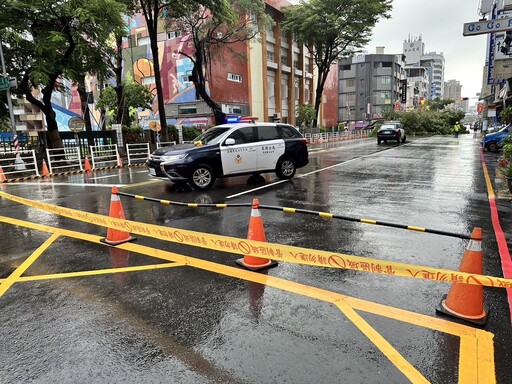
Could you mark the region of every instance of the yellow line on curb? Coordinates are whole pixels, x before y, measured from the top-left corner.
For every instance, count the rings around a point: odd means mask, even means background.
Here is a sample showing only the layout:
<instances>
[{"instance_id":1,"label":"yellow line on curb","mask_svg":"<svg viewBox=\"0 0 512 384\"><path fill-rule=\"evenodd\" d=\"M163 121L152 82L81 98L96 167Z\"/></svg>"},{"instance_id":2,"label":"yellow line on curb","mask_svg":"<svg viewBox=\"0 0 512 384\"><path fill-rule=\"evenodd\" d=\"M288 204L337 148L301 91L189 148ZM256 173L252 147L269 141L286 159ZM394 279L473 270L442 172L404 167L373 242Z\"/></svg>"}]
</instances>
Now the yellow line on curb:
<instances>
[{"instance_id":1,"label":"yellow line on curb","mask_svg":"<svg viewBox=\"0 0 512 384\"><path fill-rule=\"evenodd\" d=\"M0 298L20 277L37 259L42 253L60 237L59 229L56 229L50 237L35 251L15 270L1 283L0 288Z\"/></svg>"},{"instance_id":2,"label":"yellow line on curb","mask_svg":"<svg viewBox=\"0 0 512 384\"><path fill-rule=\"evenodd\" d=\"M490 178L487 167L485 161L484 161L482 165L483 165L483 170L488 192L488 198L491 199L495 199L495 195Z\"/></svg>"},{"instance_id":3,"label":"yellow line on curb","mask_svg":"<svg viewBox=\"0 0 512 384\"><path fill-rule=\"evenodd\" d=\"M115 247L125 250L188 266L235 278L253 282L336 305L373 344L405 375L414 382L425 382L425 378L390 344L354 311L357 310L378 315L401 322L417 325L425 328L443 332L460 337L459 383L466 384L462 379L466 377L460 370L472 365L477 365L478 376L472 379L480 383L491 384L495 383L495 375L493 334L485 331L444 320L347 296L326 290L297 283L280 278L261 274L250 271L182 255L133 243L125 243ZM47 232L55 232L54 236L64 236L91 242L99 245L108 246L100 241L101 237L84 233L56 228L48 226L0 216L0 221L10 224Z\"/></svg>"}]
</instances>

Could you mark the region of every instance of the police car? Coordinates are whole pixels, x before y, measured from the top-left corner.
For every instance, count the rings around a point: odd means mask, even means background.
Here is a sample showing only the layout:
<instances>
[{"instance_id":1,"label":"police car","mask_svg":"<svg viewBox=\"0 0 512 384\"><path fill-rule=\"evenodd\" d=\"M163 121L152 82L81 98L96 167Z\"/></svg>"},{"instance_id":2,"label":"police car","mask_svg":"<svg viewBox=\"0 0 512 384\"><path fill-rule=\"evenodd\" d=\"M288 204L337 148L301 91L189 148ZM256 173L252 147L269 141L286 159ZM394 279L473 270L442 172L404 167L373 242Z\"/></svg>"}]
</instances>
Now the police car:
<instances>
[{"instance_id":1,"label":"police car","mask_svg":"<svg viewBox=\"0 0 512 384\"><path fill-rule=\"evenodd\" d=\"M207 130L200 135L190 144L180 144L157 149L146 162L150 175L157 178L167 179L175 183L189 183L191 187L197 190L206 190L213 186L217 178L245 175L257 175L261 173L275 172L280 179L289 179L293 177L297 169L308 164L308 156L307 141L293 126L279 123L239 123L220 125Z\"/></svg>"}]
</instances>

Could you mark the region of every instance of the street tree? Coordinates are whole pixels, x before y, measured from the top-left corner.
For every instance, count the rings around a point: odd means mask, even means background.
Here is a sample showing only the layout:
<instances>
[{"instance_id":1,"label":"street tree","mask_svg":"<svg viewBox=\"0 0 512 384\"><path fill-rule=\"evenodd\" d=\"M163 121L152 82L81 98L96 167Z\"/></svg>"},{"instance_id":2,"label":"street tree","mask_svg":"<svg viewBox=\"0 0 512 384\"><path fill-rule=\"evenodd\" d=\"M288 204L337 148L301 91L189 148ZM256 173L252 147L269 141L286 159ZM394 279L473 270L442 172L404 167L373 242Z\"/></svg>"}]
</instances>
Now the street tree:
<instances>
[{"instance_id":1,"label":"street tree","mask_svg":"<svg viewBox=\"0 0 512 384\"><path fill-rule=\"evenodd\" d=\"M296 119L297 125L302 126L304 126L304 128L310 127L311 123L315 120L316 112L314 108L311 104L304 104L302 105L297 107L296 112Z\"/></svg>"},{"instance_id":2,"label":"street tree","mask_svg":"<svg viewBox=\"0 0 512 384\"><path fill-rule=\"evenodd\" d=\"M115 0L70 0L55 2L44 0L5 0L0 5L2 16L0 23L0 31L6 47L4 51L10 74L20 79L19 84L27 100L41 109L44 114L50 140L48 144L50 148L62 148L62 143L58 130L55 111L52 106L52 97L55 91L66 92L65 79L76 79L86 72L95 73L103 69L97 67L100 62L97 58L101 56L109 35L114 28L120 27L123 23L122 15L125 11L124 5Z\"/></svg>"},{"instance_id":3,"label":"street tree","mask_svg":"<svg viewBox=\"0 0 512 384\"><path fill-rule=\"evenodd\" d=\"M431 100L427 100L426 104L427 108L433 111L439 111L443 110L448 106L454 103L455 102L453 99L436 97L437 98L435 98Z\"/></svg>"},{"instance_id":4,"label":"street tree","mask_svg":"<svg viewBox=\"0 0 512 384\"><path fill-rule=\"evenodd\" d=\"M207 90L207 86L209 71L213 61L223 62L228 54L238 60L247 60L244 54L246 42L257 37L258 33L272 23L271 18L265 12L265 3L261 0L231 0L218 2L216 8L212 9L202 5L192 3L182 9L180 14L175 14L167 19L167 24L178 29L188 36L187 49L183 49L180 53L191 60L193 64L192 77L196 92L196 99L202 99L211 108L217 125L225 122L225 114L218 102L213 99Z\"/></svg>"},{"instance_id":5,"label":"street tree","mask_svg":"<svg viewBox=\"0 0 512 384\"><path fill-rule=\"evenodd\" d=\"M221 4L226 0L137 0L137 4L136 11L139 11L143 16L146 24L148 35L150 39L150 47L153 59L153 67L155 78L155 86L157 94L157 100L160 124L161 128L167 126L161 72L158 49L158 29L164 15L166 18L184 14L184 9L186 9L192 4L202 4L216 8L217 3ZM162 129L162 141L168 141L168 136L167 129Z\"/></svg>"},{"instance_id":6,"label":"street tree","mask_svg":"<svg viewBox=\"0 0 512 384\"><path fill-rule=\"evenodd\" d=\"M294 6L283 9L284 17L282 27L285 32L294 34L298 42L305 45L313 58L318 74L314 106L316 114L313 124L316 128L324 87L332 64L338 58L351 56L360 50L370 41L372 29L380 17L389 18L392 5L392 0L314 0L306 1L302 0L299 5Z\"/></svg>"},{"instance_id":7,"label":"street tree","mask_svg":"<svg viewBox=\"0 0 512 384\"><path fill-rule=\"evenodd\" d=\"M126 115L122 118L124 125L130 127L135 117L125 111L136 110L140 108L147 109L151 109L151 106L154 99L154 96L150 90L144 86L132 80L125 80L122 85L123 91L123 96L122 104L119 103L117 91L114 87L106 87L101 93L97 101L96 106L97 108L104 109L114 116L118 116L120 105Z\"/></svg>"}]
</instances>

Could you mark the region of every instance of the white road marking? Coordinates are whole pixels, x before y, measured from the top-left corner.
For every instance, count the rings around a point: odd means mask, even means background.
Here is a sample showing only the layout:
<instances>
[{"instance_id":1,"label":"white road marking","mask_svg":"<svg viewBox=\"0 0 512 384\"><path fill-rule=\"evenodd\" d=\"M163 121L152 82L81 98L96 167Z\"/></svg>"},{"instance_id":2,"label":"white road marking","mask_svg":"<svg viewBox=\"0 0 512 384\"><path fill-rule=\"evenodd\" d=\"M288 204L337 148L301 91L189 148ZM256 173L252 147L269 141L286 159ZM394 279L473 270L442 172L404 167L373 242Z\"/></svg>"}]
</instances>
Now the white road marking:
<instances>
[{"instance_id":1,"label":"white road marking","mask_svg":"<svg viewBox=\"0 0 512 384\"><path fill-rule=\"evenodd\" d=\"M2 183L2 185L29 185L46 186L50 186L54 185L59 186L70 186L91 187L108 187L110 188L115 186L119 187L123 187L127 185L123 184L108 184L86 183L55 183L47 181L48 182L20 182Z\"/></svg>"}]
</instances>

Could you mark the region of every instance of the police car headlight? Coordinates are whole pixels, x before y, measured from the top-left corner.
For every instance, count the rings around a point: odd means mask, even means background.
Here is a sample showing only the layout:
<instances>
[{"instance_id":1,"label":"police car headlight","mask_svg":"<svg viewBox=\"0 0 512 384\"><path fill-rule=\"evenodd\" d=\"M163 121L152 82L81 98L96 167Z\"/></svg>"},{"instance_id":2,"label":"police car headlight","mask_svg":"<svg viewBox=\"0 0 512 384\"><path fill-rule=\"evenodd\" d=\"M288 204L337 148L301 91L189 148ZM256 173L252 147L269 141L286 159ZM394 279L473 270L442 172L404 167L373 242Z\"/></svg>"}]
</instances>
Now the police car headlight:
<instances>
[{"instance_id":1,"label":"police car headlight","mask_svg":"<svg viewBox=\"0 0 512 384\"><path fill-rule=\"evenodd\" d=\"M160 158L161 161L164 162L170 162L175 161L182 160L187 157L187 154L180 154L180 155L162 156Z\"/></svg>"}]
</instances>

